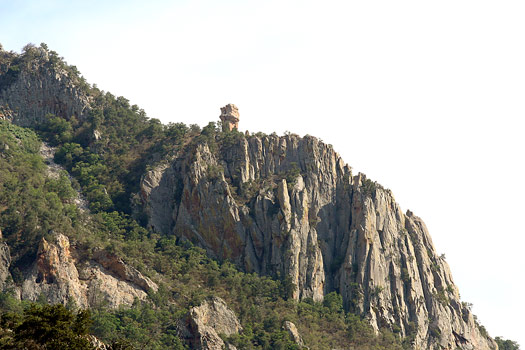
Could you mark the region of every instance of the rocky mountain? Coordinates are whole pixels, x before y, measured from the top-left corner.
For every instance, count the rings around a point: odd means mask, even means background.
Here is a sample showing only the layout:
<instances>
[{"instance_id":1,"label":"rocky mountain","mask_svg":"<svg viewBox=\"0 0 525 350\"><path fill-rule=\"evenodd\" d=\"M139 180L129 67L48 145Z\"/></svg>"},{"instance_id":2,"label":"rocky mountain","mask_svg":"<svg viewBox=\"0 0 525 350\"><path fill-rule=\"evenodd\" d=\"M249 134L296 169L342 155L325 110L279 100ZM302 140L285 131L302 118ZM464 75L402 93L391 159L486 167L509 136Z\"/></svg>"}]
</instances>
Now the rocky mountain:
<instances>
[{"instance_id":1,"label":"rocky mountain","mask_svg":"<svg viewBox=\"0 0 525 350\"><path fill-rule=\"evenodd\" d=\"M135 216L151 232L150 237L171 237L204 248L209 256L219 262L230 261L244 271L270 277L290 286L291 298L299 301L322 302L326 295L335 292L342 297L344 309L364 317L377 334L386 329L407 340L412 349L497 349L497 345L476 321L468 304L462 302L445 259L438 255L423 221L409 211L403 212L391 192L360 173L356 175L331 147L312 136L238 133L239 113L234 105L222 107L223 128L206 129L199 135L176 144L176 151L163 153L152 145L146 158L153 159L144 170L140 180L128 186L138 190L127 198ZM36 301L42 294L48 302L65 304L72 299L81 307L94 307L102 302L112 308L133 303L159 291L159 284L167 279L160 273L149 279L122 256L101 247L86 248L76 237L74 244L65 234L52 232L39 240L38 248L16 283L8 281L12 272L10 247L4 243L0 250L0 283L16 291L18 298ZM101 95L86 84L75 69L63 63L56 54L44 47L28 47L23 55L1 51L0 56L0 117L18 125L39 128L51 114L73 125L71 135L76 129L85 151L104 158L114 133L104 132L103 116L109 118L104 106L97 116L95 101ZM190 310L186 332L199 333L190 342L194 348L214 348L225 344L217 333L235 334L243 331L241 326L223 300L212 299ZM97 198L88 193L88 200L110 197L115 201L127 193L122 189L112 198L111 186L105 185ZM72 163L80 147L67 158L64 149L74 149L69 135L67 142L56 141L62 148L62 157ZM210 315L219 310L229 326L209 325ZM303 343L295 325L286 323L284 327L297 344ZM79 168L94 156L86 157L74 167L63 167L76 176L85 176ZM156 125L149 125L136 135L147 135ZM100 207L91 206L94 212L101 211L107 224L108 216ZM79 181L84 190L98 184Z\"/></svg>"},{"instance_id":2,"label":"rocky mountain","mask_svg":"<svg viewBox=\"0 0 525 350\"><path fill-rule=\"evenodd\" d=\"M231 259L248 271L272 275L289 276L295 286L293 297L297 299L311 298L319 301L329 292L336 291L342 295L346 307L366 316L375 329L386 326L399 329L401 334L414 337L414 346L418 349L458 348L469 349L495 349L493 341L480 332L468 307L461 302L446 261L436 253L424 222L410 211L404 213L394 199L393 194L362 174L355 175L331 147L310 136L238 136L233 143L212 152L208 144L200 145L194 151L150 171L143 177L141 195L151 226L160 232L179 236L203 247L217 259Z\"/></svg>"}]
</instances>

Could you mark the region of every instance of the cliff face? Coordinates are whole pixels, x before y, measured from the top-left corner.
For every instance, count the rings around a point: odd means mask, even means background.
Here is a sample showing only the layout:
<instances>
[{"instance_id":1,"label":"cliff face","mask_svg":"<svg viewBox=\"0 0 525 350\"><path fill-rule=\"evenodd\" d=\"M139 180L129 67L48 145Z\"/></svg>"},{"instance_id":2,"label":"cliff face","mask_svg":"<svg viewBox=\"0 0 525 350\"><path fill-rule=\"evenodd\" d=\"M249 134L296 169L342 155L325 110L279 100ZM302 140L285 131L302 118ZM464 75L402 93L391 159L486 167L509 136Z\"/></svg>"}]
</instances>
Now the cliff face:
<instances>
[{"instance_id":1,"label":"cliff face","mask_svg":"<svg viewBox=\"0 0 525 350\"><path fill-rule=\"evenodd\" d=\"M21 126L33 126L42 121L47 114L52 114L69 119L73 116L77 118L85 117L89 110L89 97L82 89L78 88L79 84L78 79L60 64L56 54L42 48L33 47L29 49L27 56L21 56L4 52L0 52L0 118L8 119Z\"/></svg>"},{"instance_id":2,"label":"cliff face","mask_svg":"<svg viewBox=\"0 0 525 350\"><path fill-rule=\"evenodd\" d=\"M151 226L162 233L173 234L202 246L214 257L231 259L248 271L271 275L288 276L294 284L293 297L297 299L312 298L320 301L327 292L338 291L343 297L345 306L366 316L375 328L386 327L414 339L415 349L459 348L464 349L496 349L493 341L481 334L469 309L461 303L447 264L436 252L423 221L410 212L403 213L390 191L369 180L363 175L352 176L351 170L331 147L309 136L303 138L288 136L241 137L228 146L212 151L205 143L168 164L163 164L145 175L141 185L141 197Z\"/></svg>"}]
</instances>

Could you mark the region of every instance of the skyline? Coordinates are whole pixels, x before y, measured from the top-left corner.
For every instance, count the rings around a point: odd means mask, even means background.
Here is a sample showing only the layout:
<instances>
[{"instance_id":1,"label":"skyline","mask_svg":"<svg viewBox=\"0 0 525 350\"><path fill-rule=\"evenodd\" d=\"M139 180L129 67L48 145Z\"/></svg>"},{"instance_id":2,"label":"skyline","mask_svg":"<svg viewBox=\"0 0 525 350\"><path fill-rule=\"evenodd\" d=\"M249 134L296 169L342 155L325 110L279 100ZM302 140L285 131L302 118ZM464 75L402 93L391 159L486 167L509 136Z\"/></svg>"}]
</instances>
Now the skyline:
<instances>
[{"instance_id":1,"label":"skyline","mask_svg":"<svg viewBox=\"0 0 525 350\"><path fill-rule=\"evenodd\" d=\"M167 122L197 123L202 126L219 118L219 108L230 102L239 106L241 131L311 134L331 144L350 166L391 189L405 212L408 208L425 221L438 251L445 254L464 301L474 303L474 312L493 337L500 335L524 344L519 319L525 308L520 298L523 282L518 279L525 266L520 257L525 229L516 223L524 209L523 166L520 162L525 144L522 135L525 49L520 47L525 31L521 18L525 7L517 1L500 2L448 1L426 5L415 1L362 3L331 1L319 6L313 1L224 2L154 1L148 7L136 2L74 4L59 0L44 4L28 1L12 4L0 0L0 42L6 50L19 51L26 44L44 42L80 70L88 82L139 105L151 117Z\"/></svg>"}]
</instances>

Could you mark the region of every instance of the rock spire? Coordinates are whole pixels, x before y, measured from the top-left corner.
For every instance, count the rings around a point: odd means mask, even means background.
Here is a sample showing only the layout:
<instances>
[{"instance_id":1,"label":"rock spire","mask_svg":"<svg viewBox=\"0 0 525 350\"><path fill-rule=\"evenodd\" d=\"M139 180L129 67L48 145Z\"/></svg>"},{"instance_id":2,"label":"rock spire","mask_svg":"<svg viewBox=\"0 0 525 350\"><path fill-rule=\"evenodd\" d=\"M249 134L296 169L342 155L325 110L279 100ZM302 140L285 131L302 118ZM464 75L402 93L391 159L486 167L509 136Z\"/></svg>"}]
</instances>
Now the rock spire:
<instances>
[{"instance_id":1,"label":"rock spire","mask_svg":"<svg viewBox=\"0 0 525 350\"><path fill-rule=\"evenodd\" d=\"M228 104L221 108L221 113L220 117L222 124L223 131L231 131L234 129L238 129L238 126L240 118L239 114L238 109L234 104Z\"/></svg>"}]
</instances>

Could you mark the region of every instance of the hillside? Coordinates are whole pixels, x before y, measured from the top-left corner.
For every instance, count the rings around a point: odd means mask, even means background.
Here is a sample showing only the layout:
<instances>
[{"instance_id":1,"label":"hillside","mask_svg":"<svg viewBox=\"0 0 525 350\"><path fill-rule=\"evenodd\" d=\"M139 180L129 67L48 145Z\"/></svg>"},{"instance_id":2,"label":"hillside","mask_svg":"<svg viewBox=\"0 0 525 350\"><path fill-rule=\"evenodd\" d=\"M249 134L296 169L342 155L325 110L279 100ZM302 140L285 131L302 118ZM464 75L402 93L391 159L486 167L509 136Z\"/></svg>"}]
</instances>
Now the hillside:
<instances>
[{"instance_id":1,"label":"hillside","mask_svg":"<svg viewBox=\"0 0 525 350\"><path fill-rule=\"evenodd\" d=\"M67 65L56 53L43 46L27 46L22 54L0 51L0 133L1 167L0 228L3 234L1 281L3 288L2 309L20 313L25 302L53 303L91 309L93 324L90 332L115 348L125 343L136 348L185 348L220 349L224 344L241 349L331 349L494 349L498 347L471 313L469 303L462 302L444 257L437 255L423 221L408 210L405 214L395 201L392 192L351 169L330 146L311 136L247 134L212 123L203 128L180 123L164 125L124 99L90 86L73 66ZM45 163L41 153L55 155ZM224 321L210 324L209 317Z\"/></svg>"}]
</instances>

